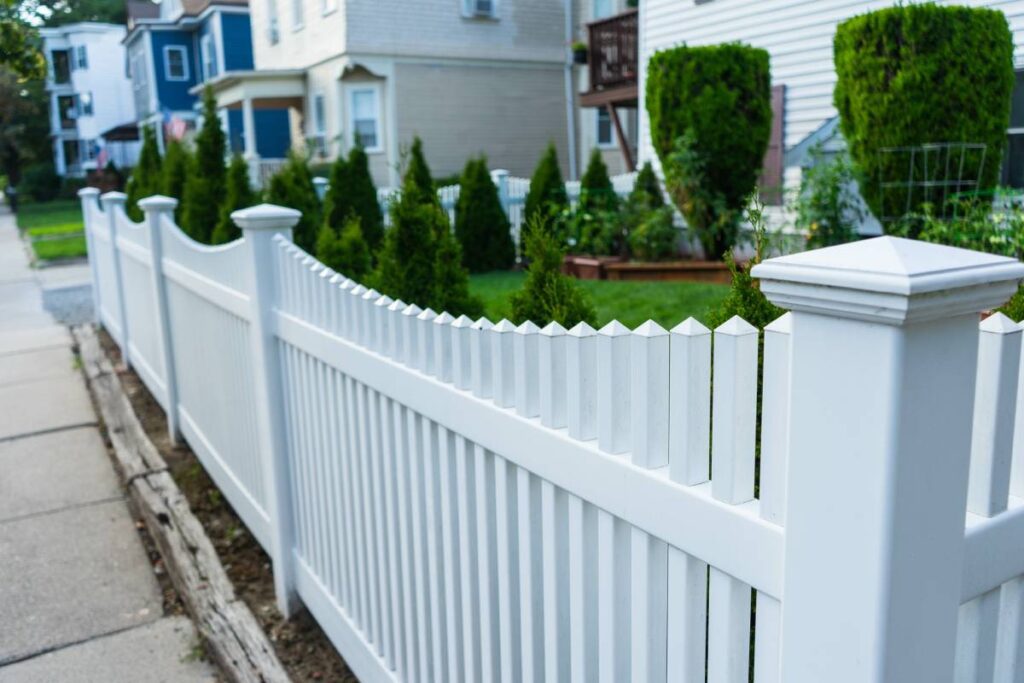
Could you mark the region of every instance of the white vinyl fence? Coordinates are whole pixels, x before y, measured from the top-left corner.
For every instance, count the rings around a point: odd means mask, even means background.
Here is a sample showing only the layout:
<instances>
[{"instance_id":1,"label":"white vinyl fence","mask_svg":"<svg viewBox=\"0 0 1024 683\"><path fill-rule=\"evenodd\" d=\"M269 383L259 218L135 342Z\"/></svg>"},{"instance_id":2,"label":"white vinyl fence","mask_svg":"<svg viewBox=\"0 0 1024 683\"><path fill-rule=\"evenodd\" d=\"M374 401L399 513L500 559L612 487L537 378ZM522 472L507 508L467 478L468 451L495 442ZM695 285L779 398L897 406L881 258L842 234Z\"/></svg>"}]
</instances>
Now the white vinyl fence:
<instances>
[{"instance_id":1,"label":"white vinyl fence","mask_svg":"<svg viewBox=\"0 0 1024 683\"><path fill-rule=\"evenodd\" d=\"M124 194L81 192L99 318L167 413L172 436L185 439L270 556L282 611L306 605L362 681L655 681L755 683L1021 681L1024 674L1024 401L1020 401L1021 329L999 314L979 323L978 312L1004 301L1024 275L1024 265L1006 259L887 237L768 261L756 270L770 299L791 310L765 331L761 430L757 426L758 334L737 317L712 332L691 318L669 331L649 322L632 331L614 322L599 330L471 320L393 300L329 270L289 241L298 212L266 205L234 213L244 238L218 248L193 243L172 221L175 200L156 196L142 201L147 221L135 225L124 215Z\"/></svg>"}]
</instances>

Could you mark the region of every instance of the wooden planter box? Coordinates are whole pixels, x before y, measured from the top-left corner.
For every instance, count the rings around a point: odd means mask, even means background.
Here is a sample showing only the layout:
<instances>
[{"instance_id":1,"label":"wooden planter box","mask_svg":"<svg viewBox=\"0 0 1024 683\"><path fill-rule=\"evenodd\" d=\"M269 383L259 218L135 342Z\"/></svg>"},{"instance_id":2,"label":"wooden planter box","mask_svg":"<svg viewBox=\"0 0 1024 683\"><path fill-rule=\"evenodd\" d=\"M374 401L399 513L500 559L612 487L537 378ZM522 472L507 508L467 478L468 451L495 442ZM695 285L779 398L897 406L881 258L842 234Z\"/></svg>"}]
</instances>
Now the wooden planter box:
<instances>
[{"instance_id":1,"label":"wooden planter box","mask_svg":"<svg viewBox=\"0 0 1024 683\"><path fill-rule=\"evenodd\" d=\"M581 279L607 279L605 271L609 264L622 264L625 260L621 257L609 256L565 255L562 270L565 274Z\"/></svg>"},{"instance_id":2,"label":"wooden planter box","mask_svg":"<svg viewBox=\"0 0 1024 683\"><path fill-rule=\"evenodd\" d=\"M718 261L675 261L671 262L622 262L606 264L604 268L605 278L609 280L651 280L674 281L691 281L728 284L732 281L731 274L726 263Z\"/></svg>"}]
</instances>

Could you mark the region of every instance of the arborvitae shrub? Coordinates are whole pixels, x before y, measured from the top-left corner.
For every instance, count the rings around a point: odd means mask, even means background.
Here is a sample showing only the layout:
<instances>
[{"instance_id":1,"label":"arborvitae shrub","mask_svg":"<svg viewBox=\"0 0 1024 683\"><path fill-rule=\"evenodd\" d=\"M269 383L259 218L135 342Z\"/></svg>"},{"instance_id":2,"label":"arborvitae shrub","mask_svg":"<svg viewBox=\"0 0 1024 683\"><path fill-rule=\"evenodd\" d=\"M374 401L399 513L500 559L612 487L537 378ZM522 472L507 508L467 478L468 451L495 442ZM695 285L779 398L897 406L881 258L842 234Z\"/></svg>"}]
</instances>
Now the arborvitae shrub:
<instances>
[{"instance_id":1,"label":"arborvitae shrub","mask_svg":"<svg viewBox=\"0 0 1024 683\"><path fill-rule=\"evenodd\" d=\"M139 200L162 192L161 159L155 132L152 126L143 126L143 143L136 166L133 170L126 187L126 211L131 219L140 222L143 218L143 211L136 205Z\"/></svg>"},{"instance_id":2,"label":"arborvitae shrub","mask_svg":"<svg viewBox=\"0 0 1024 683\"><path fill-rule=\"evenodd\" d=\"M333 228L326 224L321 227L317 238L316 249L316 256L322 263L352 279L361 282L369 272L371 267L371 253L361 231L360 220L353 215L346 221L339 235Z\"/></svg>"},{"instance_id":3,"label":"arborvitae shrub","mask_svg":"<svg viewBox=\"0 0 1024 683\"><path fill-rule=\"evenodd\" d=\"M587 295L574 280L561 273L564 252L549 228L543 224L543 219L535 218L528 223L524 235L526 255L530 262L523 288L513 294L510 300L512 320L519 324L529 319L541 327L553 320L568 328L584 321L592 325L596 324L596 313Z\"/></svg>"},{"instance_id":4,"label":"arborvitae shrub","mask_svg":"<svg viewBox=\"0 0 1024 683\"><path fill-rule=\"evenodd\" d=\"M348 160L340 153L330 168L328 188L323 201L323 209L324 225L338 233L352 213Z\"/></svg>"},{"instance_id":5,"label":"arborvitae shrub","mask_svg":"<svg viewBox=\"0 0 1024 683\"><path fill-rule=\"evenodd\" d=\"M629 206L638 206L651 210L659 208L665 204L659 181L651 163L647 161L637 174L633 188L628 197L627 202Z\"/></svg>"},{"instance_id":6,"label":"arborvitae shrub","mask_svg":"<svg viewBox=\"0 0 1024 683\"><path fill-rule=\"evenodd\" d=\"M929 4L903 4L854 17L839 24L834 39L834 61L838 78L833 98L840 115L841 129L852 157L861 174L860 190L873 213L879 218L901 216L907 209L908 191L881 190L880 181L897 182L910 180L909 155L881 151L885 148L915 146L927 143L984 143L987 147L979 190L990 188L998 181L1014 83L1014 44L1005 15L1000 10ZM910 195L910 212L920 211L922 203L936 199L923 192ZM966 172L976 175L981 155L970 155ZM924 167L918 164L915 177L923 179ZM935 179L934 157L929 177Z\"/></svg>"},{"instance_id":7,"label":"arborvitae shrub","mask_svg":"<svg viewBox=\"0 0 1024 683\"><path fill-rule=\"evenodd\" d=\"M446 311L454 316L465 315L475 319L483 314L483 304L479 299L470 294L468 272L463 266L462 251L458 241L449 229L445 229L436 235L437 242L436 246L433 277L433 292L429 306L437 311Z\"/></svg>"},{"instance_id":8,"label":"arborvitae shrub","mask_svg":"<svg viewBox=\"0 0 1024 683\"><path fill-rule=\"evenodd\" d=\"M165 195L179 200L179 205L175 211L175 221L181 223L181 200L183 196L185 183L193 164L192 154L183 142L176 140L172 140L167 143L165 155L162 166L161 192Z\"/></svg>"},{"instance_id":9,"label":"arborvitae shrub","mask_svg":"<svg viewBox=\"0 0 1024 683\"><path fill-rule=\"evenodd\" d=\"M410 150L409 161L403 177L403 193L414 192L420 196L420 201L435 203L438 201L435 186L423 152L422 141L419 137L415 136Z\"/></svg>"},{"instance_id":10,"label":"arborvitae shrub","mask_svg":"<svg viewBox=\"0 0 1024 683\"><path fill-rule=\"evenodd\" d=\"M669 184L681 174L672 168L681 160L691 160L701 172L684 171L680 189L670 193L690 228L700 239L708 258L718 258L731 249L738 237L735 218L741 210L745 199L755 187L769 139L771 123L769 56L766 50L732 43L720 45L695 47L681 46L657 53L649 61L646 92L646 106L649 114L652 143L660 159ZM680 140L686 138L686 155L680 155ZM702 196L699 201L691 201L693 191Z\"/></svg>"},{"instance_id":11,"label":"arborvitae shrub","mask_svg":"<svg viewBox=\"0 0 1024 683\"><path fill-rule=\"evenodd\" d=\"M185 182L182 211L182 229L198 242L209 243L220 214L220 207L225 197L226 173L225 165L226 139L216 107L216 103L211 89L207 87L203 94L203 124L196 138L195 163Z\"/></svg>"},{"instance_id":12,"label":"arborvitae shrub","mask_svg":"<svg viewBox=\"0 0 1024 683\"><path fill-rule=\"evenodd\" d=\"M610 178L600 150L594 148L591 152L586 169L580 183L580 193L579 209L586 212L601 211L615 211L618 207L619 201Z\"/></svg>"},{"instance_id":13,"label":"arborvitae shrub","mask_svg":"<svg viewBox=\"0 0 1024 683\"><path fill-rule=\"evenodd\" d=\"M498 189L493 182L487 167L486 158L482 157L467 162L459 183L461 187L455 215L455 234L461 246L463 264L473 273L512 268L515 258L515 247L510 234L509 222L501 205Z\"/></svg>"},{"instance_id":14,"label":"arborvitae shrub","mask_svg":"<svg viewBox=\"0 0 1024 683\"><path fill-rule=\"evenodd\" d=\"M377 193L369 167L369 161L366 153L362 146L357 145L351 149L348 159L348 192L350 204L355 214L359 217L362 234L371 250L375 250L379 245L383 236L383 219Z\"/></svg>"},{"instance_id":15,"label":"arborvitae shrub","mask_svg":"<svg viewBox=\"0 0 1024 683\"><path fill-rule=\"evenodd\" d=\"M234 154L228 168L226 194L221 210L221 214L211 240L212 244L221 244L229 242L241 237L241 231L230 217L232 212L254 205L256 201L255 194L250 186L248 164L240 154Z\"/></svg>"},{"instance_id":16,"label":"arborvitae shrub","mask_svg":"<svg viewBox=\"0 0 1024 683\"><path fill-rule=\"evenodd\" d=\"M559 166L557 152L554 143L550 143L532 175L524 209L524 219L528 222L534 219L538 213L543 219L541 223L551 230L555 228L554 219L562 215L569 205L562 174Z\"/></svg>"},{"instance_id":17,"label":"arborvitae shrub","mask_svg":"<svg viewBox=\"0 0 1024 683\"><path fill-rule=\"evenodd\" d=\"M318 229L321 223L320 216L320 204L306 159L292 150L281 170L271 178L266 193L266 202L295 209L301 212L301 216L293 231L294 243L311 254L315 251Z\"/></svg>"},{"instance_id":18,"label":"arborvitae shrub","mask_svg":"<svg viewBox=\"0 0 1024 683\"><path fill-rule=\"evenodd\" d=\"M447 216L436 203L423 202L421 192L412 179L407 177L399 201L391 206L392 225L386 233L378 257L378 264L373 283L376 288L394 298L425 307L430 305L434 291L434 266L437 235L449 230Z\"/></svg>"}]
</instances>

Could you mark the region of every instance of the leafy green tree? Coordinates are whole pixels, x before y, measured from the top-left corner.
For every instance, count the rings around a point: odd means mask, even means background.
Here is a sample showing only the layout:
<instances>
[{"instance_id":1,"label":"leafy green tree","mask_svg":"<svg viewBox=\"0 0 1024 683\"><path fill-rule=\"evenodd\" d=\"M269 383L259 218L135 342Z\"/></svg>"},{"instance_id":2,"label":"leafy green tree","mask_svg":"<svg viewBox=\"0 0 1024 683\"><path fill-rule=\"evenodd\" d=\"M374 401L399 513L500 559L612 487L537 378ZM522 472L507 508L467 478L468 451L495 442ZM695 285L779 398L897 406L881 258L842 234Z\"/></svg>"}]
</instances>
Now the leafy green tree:
<instances>
[{"instance_id":1,"label":"leafy green tree","mask_svg":"<svg viewBox=\"0 0 1024 683\"><path fill-rule=\"evenodd\" d=\"M511 237L509 222L502 207L497 188L491 178L485 156L467 161L460 182L460 195L456 206L455 223L455 234L461 246L463 263L472 273L512 268L515 258L515 246Z\"/></svg>"},{"instance_id":2,"label":"leafy green tree","mask_svg":"<svg viewBox=\"0 0 1024 683\"><path fill-rule=\"evenodd\" d=\"M377 249L383 236L383 219L374 184L369 169L368 159L363 147L356 145L350 152L347 160L340 156L331 167L329 188L324 200L324 213L325 223L338 231L344 226L349 216L354 215L359 218L363 236L372 250Z\"/></svg>"},{"instance_id":3,"label":"leafy green tree","mask_svg":"<svg viewBox=\"0 0 1024 683\"><path fill-rule=\"evenodd\" d=\"M220 211L220 216L211 238L212 244L222 244L230 242L241 237L241 231L230 217L232 212L252 206L256 203L256 196L250 184L248 164L240 154L234 154L227 170L226 195Z\"/></svg>"},{"instance_id":4,"label":"leafy green tree","mask_svg":"<svg viewBox=\"0 0 1024 683\"><path fill-rule=\"evenodd\" d=\"M361 281L370 271L372 265L371 252L363 236L359 219L352 214L339 234L329 225L323 225L318 234L316 246L316 256L322 263L354 280Z\"/></svg>"},{"instance_id":5,"label":"leafy green tree","mask_svg":"<svg viewBox=\"0 0 1024 683\"><path fill-rule=\"evenodd\" d=\"M0 4L0 65L24 80L44 80L46 75L46 63L38 47L39 43L38 34L35 28L26 22L20 3L6 2Z\"/></svg>"},{"instance_id":6,"label":"leafy green tree","mask_svg":"<svg viewBox=\"0 0 1024 683\"><path fill-rule=\"evenodd\" d=\"M553 219L568 209L569 205L562 174L559 166L557 151L553 143L549 143L548 147L539 162L532 175L524 209L524 217L528 223L539 213L544 220L540 223L551 229L555 228Z\"/></svg>"},{"instance_id":7,"label":"leafy green tree","mask_svg":"<svg viewBox=\"0 0 1024 683\"><path fill-rule=\"evenodd\" d=\"M164 158L162 164L162 171L161 192L166 196L181 200L184 193L185 182L192 168L193 162L192 154L183 142L176 140L172 140L167 144ZM181 219L181 205L175 210L175 220L180 223Z\"/></svg>"},{"instance_id":8,"label":"leafy green tree","mask_svg":"<svg viewBox=\"0 0 1024 683\"><path fill-rule=\"evenodd\" d=\"M580 210L589 212L596 211L615 211L618 207L619 201L610 178L600 150L594 148L591 152L586 169L580 183L580 199L579 204Z\"/></svg>"},{"instance_id":9,"label":"leafy green tree","mask_svg":"<svg viewBox=\"0 0 1024 683\"><path fill-rule=\"evenodd\" d=\"M656 53L649 61L645 104L649 114L652 143L662 163L670 193L691 230L698 236L708 257L720 257L731 249L738 238L738 218L747 197L755 187L769 139L771 121L769 55L765 50L735 43L693 47L684 45Z\"/></svg>"},{"instance_id":10,"label":"leafy green tree","mask_svg":"<svg viewBox=\"0 0 1024 683\"><path fill-rule=\"evenodd\" d=\"M634 182L634 186L628 197L627 202L629 206L639 206L651 210L660 208L665 204L659 181L651 163L647 161L638 173Z\"/></svg>"},{"instance_id":11,"label":"leafy green tree","mask_svg":"<svg viewBox=\"0 0 1024 683\"><path fill-rule=\"evenodd\" d=\"M214 229L220 216L220 207L225 197L226 173L225 165L226 139L216 107L216 103L211 87L206 87L202 96L203 118L202 126L196 137L195 162L184 186L181 212L183 230L196 241L209 244Z\"/></svg>"},{"instance_id":12,"label":"leafy green tree","mask_svg":"<svg viewBox=\"0 0 1024 683\"><path fill-rule=\"evenodd\" d=\"M266 202L297 209L302 215L293 230L294 243L309 253L315 252L318 229L321 224L321 208L312 179L312 174L305 158L292 150L284 167L270 179L266 194Z\"/></svg>"},{"instance_id":13,"label":"leafy green tree","mask_svg":"<svg viewBox=\"0 0 1024 683\"><path fill-rule=\"evenodd\" d=\"M143 126L143 144L135 167L128 181L126 188L127 199L126 204L126 211L133 220L140 222L143 218L143 212L137 205L138 200L160 193L162 189L162 162L156 138L155 131L152 126Z\"/></svg>"},{"instance_id":14,"label":"leafy green tree","mask_svg":"<svg viewBox=\"0 0 1024 683\"><path fill-rule=\"evenodd\" d=\"M970 7L903 3L854 17L839 24L834 39L834 60L838 79L834 91L834 103L840 115L841 130L860 175L860 191L872 212L881 220L902 216L906 210L919 213L925 203L935 203L937 197L924 189L908 195L908 189L883 189L882 183L907 181L911 176L937 180L934 154L925 176L927 161L919 154L912 169L910 155L883 150L933 143L979 143L987 145L983 164L980 152L967 153L963 171L972 176L980 172L979 190L989 189L998 182L1014 83L1014 39L1002 10Z\"/></svg>"},{"instance_id":15,"label":"leafy green tree","mask_svg":"<svg viewBox=\"0 0 1024 683\"><path fill-rule=\"evenodd\" d=\"M21 77L4 67L0 67L0 172L16 185L20 182L22 170L31 164L46 162L52 165L52 146L50 138L48 107L49 98L44 88L45 82L41 80L23 82Z\"/></svg>"},{"instance_id":16,"label":"leafy green tree","mask_svg":"<svg viewBox=\"0 0 1024 683\"><path fill-rule=\"evenodd\" d=\"M594 326L596 319L596 313L588 297L575 281L561 272L564 254L556 238L538 214L528 224L524 234L526 253L530 263L523 287L512 295L510 302L513 322L520 323L530 320L541 327L551 321L556 321L568 329L582 321Z\"/></svg>"}]
</instances>

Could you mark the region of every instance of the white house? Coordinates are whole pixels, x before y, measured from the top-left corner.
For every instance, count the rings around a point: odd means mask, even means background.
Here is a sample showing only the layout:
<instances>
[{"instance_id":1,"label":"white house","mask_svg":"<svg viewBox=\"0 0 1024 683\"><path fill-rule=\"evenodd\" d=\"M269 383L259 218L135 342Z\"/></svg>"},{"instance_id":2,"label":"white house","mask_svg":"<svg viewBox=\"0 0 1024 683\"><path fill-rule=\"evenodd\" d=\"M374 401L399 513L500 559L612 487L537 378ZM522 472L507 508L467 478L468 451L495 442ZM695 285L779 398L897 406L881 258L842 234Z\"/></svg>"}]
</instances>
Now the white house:
<instances>
[{"instance_id":1,"label":"white house","mask_svg":"<svg viewBox=\"0 0 1024 683\"><path fill-rule=\"evenodd\" d=\"M138 151L138 141L132 140L104 143L103 134L135 121L135 110L131 84L127 71L125 47L121 44L126 32L125 26L103 23L83 22L40 30L47 67L46 90L50 99L50 122L54 164L59 175L82 176L108 159L121 167L134 165Z\"/></svg>"},{"instance_id":2,"label":"white house","mask_svg":"<svg viewBox=\"0 0 1024 683\"><path fill-rule=\"evenodd\" d=\"M375 181L381 185L395 185L405 150L415 134L422 137L429 164L437 177L460 172L468 157L485 152L491 163L519 175L529 175L549 140L557 145L565 169L568 156L568 121L573 116L568 51L571 24L561 0L294 0L253 0L250 4L255 70L223 75L212 81L220 106L241 111L243 121L252 119L261 108L288 105L292 146L311 145L315 160L328 161L360 140L368 152ZM259 149L257 126L249 125L245 150Z\"/></svg>"}]
</instances>

